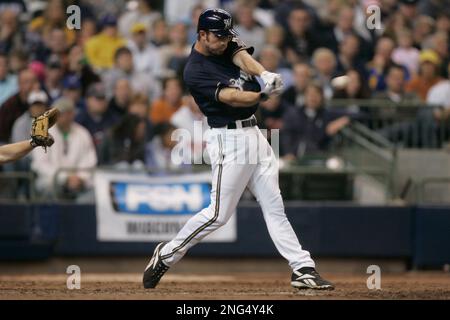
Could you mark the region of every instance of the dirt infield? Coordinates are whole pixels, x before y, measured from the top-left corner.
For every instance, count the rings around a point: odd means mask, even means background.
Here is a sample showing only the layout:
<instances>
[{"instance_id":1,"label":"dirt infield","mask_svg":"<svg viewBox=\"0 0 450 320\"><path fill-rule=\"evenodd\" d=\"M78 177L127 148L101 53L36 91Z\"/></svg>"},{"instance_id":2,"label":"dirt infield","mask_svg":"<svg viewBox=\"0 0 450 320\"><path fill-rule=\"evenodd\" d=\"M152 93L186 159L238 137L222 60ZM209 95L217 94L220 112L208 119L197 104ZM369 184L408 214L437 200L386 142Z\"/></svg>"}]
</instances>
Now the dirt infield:
<instances>
[{"instance_id":1,"label":"dirt infield","mask_svg":"<svg viewBox=\"0 0 450 320\"><path fill-rule=\"evenodd\" d=\"M366 285L367 275L323 274L336 284L336 290L323 292L299 291L292 289L289 284L289 273L283 272L270 273L270 272L258 273L188 274L167 274L156 289L144 290L141 285L141 273L128 274L90 273L81 275L81 290L68 290L66 286L67 275L59 274L0 275L0 299L150 299L154 300L174 299L221 299L225 300L242 299L253 299L257 300L274 299L412 299L450 299L450 274L442 272L413 272L384 275L381 280L381 290L369 290Z\"/></svg>"}]
</instances>

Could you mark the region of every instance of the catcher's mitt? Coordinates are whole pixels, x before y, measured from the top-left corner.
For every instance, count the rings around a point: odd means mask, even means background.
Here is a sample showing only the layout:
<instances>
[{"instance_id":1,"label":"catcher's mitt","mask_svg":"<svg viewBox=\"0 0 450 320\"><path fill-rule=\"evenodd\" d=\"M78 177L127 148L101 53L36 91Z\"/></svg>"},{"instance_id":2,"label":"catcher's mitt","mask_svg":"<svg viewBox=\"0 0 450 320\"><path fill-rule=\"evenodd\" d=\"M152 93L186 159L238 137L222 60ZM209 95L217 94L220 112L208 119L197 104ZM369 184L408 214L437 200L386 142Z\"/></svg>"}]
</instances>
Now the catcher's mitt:
<instances>
[{"instance_id":1,"label":"catcher's mitt","mask_svg":"<svg viewBox=\"0 0 450 320\"><path fill-rule=\"evenodd\" d=\"M31 142L30 142L33 147L42 146L46 151L46 148L51 146L54 142L53 138L48 131L55 123L59 114L58 109L52 108L41 115L33 119L31 130Z\"/></svg>"}]
</instances>

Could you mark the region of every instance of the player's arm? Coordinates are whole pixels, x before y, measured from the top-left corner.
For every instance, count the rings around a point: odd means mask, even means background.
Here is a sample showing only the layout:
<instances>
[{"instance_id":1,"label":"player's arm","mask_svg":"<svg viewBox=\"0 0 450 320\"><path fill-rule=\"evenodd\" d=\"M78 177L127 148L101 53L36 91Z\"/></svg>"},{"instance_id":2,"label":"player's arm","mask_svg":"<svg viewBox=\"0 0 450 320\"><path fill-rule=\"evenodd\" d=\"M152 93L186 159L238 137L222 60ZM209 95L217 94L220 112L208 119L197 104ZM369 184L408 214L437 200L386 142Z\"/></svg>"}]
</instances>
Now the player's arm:
<instances>
[{"instance_id":1,"label":"player's arm","mask_svg":"<svg viewBox=\"0 0 450 320\"><path fill-rule=\"evenodd\" d=\"M30 141L23 141L12 144L11 144L0 146L0 164L16 160L21 158L30 152L33 148L30 143Z\"/></svg>"},{"instance_id":2,"label":"player's arm","mask_svg":"<svg viewBox=\"0 0 450 320\"><path fill-rule=\"evenodd\" d=\"M218 96L218 100L223 103L227 104L233 107L248 107L252 106L256 104L263 99L263 93L259 92L246 91L242 91L236 88L227 87L220 90Z\"/></svg>"},{"instance_id":3,"label":"player's arm","mask_svg":"<svg viewBox=\"0 0 450 320\"><path fill-rule=\"evenodd\" d=\"M264 67L256 60L245 50L239 50L233 57L233 63L237 66L242 70L250 75L259 76L265 71L266 71Z\"/></svg>"},{"instance_id":4,"label":"player's arm","mask_svg":"<svg viewBox=\"0 0 450 320\"><path fill-rule=\"evenodd\" d=\"M237 66L242 70L247 73L254 76L260 76L264 83L266 87L272 87L272 94L281 94L283 87L283 82L280 74L269 72L245 50L239 50L233 57L233 63Z\"/></svg>"}]
</instances>

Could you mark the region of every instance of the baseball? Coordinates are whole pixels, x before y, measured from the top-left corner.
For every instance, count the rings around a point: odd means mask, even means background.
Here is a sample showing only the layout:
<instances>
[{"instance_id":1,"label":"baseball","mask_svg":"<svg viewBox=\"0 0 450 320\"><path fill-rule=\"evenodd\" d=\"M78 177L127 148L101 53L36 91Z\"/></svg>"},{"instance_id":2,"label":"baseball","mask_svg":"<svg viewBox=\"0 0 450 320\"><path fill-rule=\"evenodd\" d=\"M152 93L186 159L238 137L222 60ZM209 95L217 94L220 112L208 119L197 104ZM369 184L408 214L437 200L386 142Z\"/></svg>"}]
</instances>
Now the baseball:
<instances>
[{"instance_id":1,"label":"baseball","mask_svg":"<svg viewBox=\"0 0 450 320\"><path fill-rule=\"evenodd\" d=\"M332 79L331 81L331 85L335 88L338 89L342 89L342 88L346 87L349 82L349 77L346 75L342 76L340 76Z\"/></svg>"}]
</instances>

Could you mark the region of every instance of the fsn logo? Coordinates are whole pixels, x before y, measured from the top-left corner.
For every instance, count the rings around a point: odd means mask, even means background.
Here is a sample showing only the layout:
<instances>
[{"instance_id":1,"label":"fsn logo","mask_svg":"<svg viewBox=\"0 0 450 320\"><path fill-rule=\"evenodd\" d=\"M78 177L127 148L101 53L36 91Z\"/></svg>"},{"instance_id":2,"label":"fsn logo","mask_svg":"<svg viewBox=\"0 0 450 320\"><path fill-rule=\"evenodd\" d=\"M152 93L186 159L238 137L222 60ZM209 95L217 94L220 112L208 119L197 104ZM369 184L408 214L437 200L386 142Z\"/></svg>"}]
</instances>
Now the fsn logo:
<instances>
[{"instance_id":1,"label":"fsn logo","mask_svg":"<svg viewBox=\"0 0 450 320\"><path fill-rule=\"evenodd\" d=\"M66 283L68 289L71 290L77 289L77 290L81 289L81 270L79 266L77 265L70 265L69 267L68 265L66 272L69 276Z\"/></svg>"},{"instance_id":2,"label":"fsn logo","mask_svg":"<svg viewBox=\"0 0 450 320\"><path fill-rule=\"evenodd\" d=\"M366 21L366 25L367 29L372 30L377 29L381 29L381 10L379 6L375 5L369 5L366 9L367 18Z\"/></svg>"},{"instance_id":3,"label":"fsn logo","mask_svg":"<svg viewBox=\"0 0 450 320\"><path fill-rule=\"evenodd\" d=\"M71 15L66 19L66 25L69 30L73 30L75 29L80 30L81 28L81 11L79 6L75 5L71 5L67 7L66 12L66 13Z\"/></svg>"},{"instance_id":4,"label":"fsn logo","mask_svg":"<svg viewBox=\"0 0 450 320\"><path fill-rule=\"evenodd\" d=\"M368 278L366 283L369 290L375 290L373 289L380 290L381 288L381 270L379 266L377 265L371 265L367 267L367 274L372 274Z\"/></svg>"}]
</instances>

